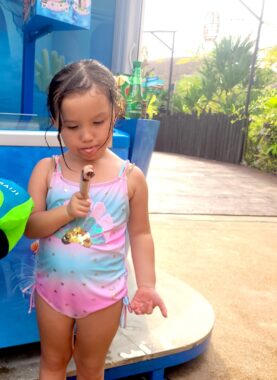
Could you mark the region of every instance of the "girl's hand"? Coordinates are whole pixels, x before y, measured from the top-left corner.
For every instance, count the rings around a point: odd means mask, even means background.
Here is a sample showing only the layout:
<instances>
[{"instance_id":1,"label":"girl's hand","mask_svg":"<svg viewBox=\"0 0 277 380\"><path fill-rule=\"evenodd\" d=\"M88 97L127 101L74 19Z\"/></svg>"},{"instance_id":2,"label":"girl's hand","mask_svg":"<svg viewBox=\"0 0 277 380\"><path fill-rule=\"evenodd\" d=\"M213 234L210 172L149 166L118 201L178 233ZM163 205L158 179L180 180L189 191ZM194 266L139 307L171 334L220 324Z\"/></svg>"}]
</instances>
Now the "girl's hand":
<instances>
[{"instance_id":1,"label":"girl's hand","mask_svg":"<svg viewBox=\"0 0 277 380\"><path fill-rule=\"evenodd\" d=\"M75 192L72 196L69 202L66 207L66 210L69 216L73 218L73 219L78 218L83 218L87 216L90 210L91 204L91 200L88 198L84 198L82 194L79 192Z\"/></svg>"},{"instance_id":2,"label":"girl's hand","mask_svg":"<svg viewBox=\"0 0 277 380\"><path fill-rule=\"evenodd\" d=\"M140 287L136 292L130 304L129 303L128 310L131 312L133 312L138 315L147 314L151 314L156 306L158 306L160 310L162 315L167 318L167 310L165 305L163 301L159 295L154 288Z\"/></svg>"}]
</instances>

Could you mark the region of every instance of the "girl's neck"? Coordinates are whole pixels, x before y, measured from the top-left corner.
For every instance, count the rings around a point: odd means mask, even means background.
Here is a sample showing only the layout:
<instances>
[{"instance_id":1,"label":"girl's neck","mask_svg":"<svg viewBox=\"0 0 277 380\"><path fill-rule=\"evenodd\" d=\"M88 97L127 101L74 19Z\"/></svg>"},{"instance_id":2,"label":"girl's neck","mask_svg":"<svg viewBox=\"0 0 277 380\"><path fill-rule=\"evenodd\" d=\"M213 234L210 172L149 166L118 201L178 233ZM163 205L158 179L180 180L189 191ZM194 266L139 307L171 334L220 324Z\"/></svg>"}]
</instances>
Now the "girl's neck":
<instances>
[{"instance_id":1,"label":"girl's neck","mask_svg":"<svg viewBox=\"0 0 277 380\"><path fill-rule=\"evenodd\" d=\"M70 152L66 152L64 156L65 162L61 157L60 161L62 169L63 176L68 179L75 181L79 181L80 176L82 170L85 165L93 165L95 173L93 180L93 182L105 182L114 179L117 175L122 164L122 160L111 151L108 149L106 149L105 153L98 159L94 161L83 161L74 156L70 155Z\"/></svg>"},{"instance_id":2,"label":"girl's neck","mask_svg":"<svg viewBox=\"0 0 277 380\"><path fill-rule=\"evenodd\" d=\"M65 165L66 166L73 171L80 172L85 165L93 165L94 167L98 167L105 158L107 154L107 150L102 156L94 160L83 160L77 156L73 155L69 152L64 153L63 161Z\"/></svg>"}]
</instances>

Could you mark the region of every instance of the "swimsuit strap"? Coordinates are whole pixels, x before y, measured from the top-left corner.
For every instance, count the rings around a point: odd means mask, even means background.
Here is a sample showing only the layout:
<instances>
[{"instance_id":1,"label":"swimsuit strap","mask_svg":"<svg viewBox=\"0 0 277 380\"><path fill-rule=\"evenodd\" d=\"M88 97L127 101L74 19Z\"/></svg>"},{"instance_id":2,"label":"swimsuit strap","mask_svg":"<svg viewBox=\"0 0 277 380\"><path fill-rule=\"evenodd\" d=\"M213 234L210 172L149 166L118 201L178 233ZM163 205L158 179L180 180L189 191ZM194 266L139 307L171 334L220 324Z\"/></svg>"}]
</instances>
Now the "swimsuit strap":
<instances>
[{"instance_id":1,"label":"swimsuit strap","mask_svg":"<svg viewBox=\"0 0 277 380\"><path fill-rule=\"evenodd\" d=\"M123 162L119 170L118 177L123 178L121 177L125 177L129 175L133 169L135 165L134 163L130 163L130 162L131 161L127 160ZM54 170L54 176L56 176L58 174L62 175L62 171L60 161L60 156L56 155L53 155L52 158L54 162L55 169Z\"/></svg>"},{"instance_id":2,"label":"swimsuit strap","mask_svg":"<svg viewBox=\"0 0 277 380\"><path fill-rule=\"evenodd\" d=\"M124 161L119 171L119 172L118 176L121 177L125 177L129 175L133 169L135 165L134 163L130 163L130 162L131 161L128 160Z\"/></svg>"},{"instance_id":3,"label":"swimsuit strap","mask_svg":"<svg viewBox=\"0 0 277 380\"><path fill-rule=\"evenodd\" d=\"M122 300L123 301L123 305L120 317L120 327L122 328L126 328L127 322L127 313L129 304L130 304L128 296L124 296Z\"/></svg>"},{"instance_id":4,"label":"swimsuit strap","mask_svg":"<svg viewBox=\"0 0 277 380\"><path fill-rule=\"evenodd\" d=\"M54 165L54 170L51 177L50 183L50 187L51 187L55 186L55 182L59 179L58 178L62 176L62 172L60 162L60 156L56 155L53 155L52 158Z\"/></svg>"},{"instance_id":5,"label":"swimsuit strap","mask_svg":"<svg viewBox=\"0 0 277 380\"><path fill-rule=\"evenodd\" d=\"M118 177L123 177L124 173L125 175L126 168L129 163L129 160L127 160L123 162L119 170Z\"/></svg>"},{"instance_id":6,"label":"swimsuit strap","mask_svg":"<svg viewBox=\"0 0 277 380\"><path fill-rule=\"evenodd\" d=\"M53 155L52 158L54 162L55 169L54 172L57 173L62 174L61 166L60 161L60 156L56 155Z\"/></svg>"}]
</instances>

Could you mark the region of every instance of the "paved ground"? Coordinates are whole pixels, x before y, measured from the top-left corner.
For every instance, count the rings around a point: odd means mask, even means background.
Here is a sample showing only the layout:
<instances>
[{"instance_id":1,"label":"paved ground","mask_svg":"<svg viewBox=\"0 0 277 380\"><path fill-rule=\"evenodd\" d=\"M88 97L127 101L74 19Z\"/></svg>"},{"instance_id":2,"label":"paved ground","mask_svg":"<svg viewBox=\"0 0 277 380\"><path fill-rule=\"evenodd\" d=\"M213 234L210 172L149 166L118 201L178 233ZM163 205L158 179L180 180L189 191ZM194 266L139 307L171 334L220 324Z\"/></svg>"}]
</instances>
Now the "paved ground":
<instances>
[{"instance_id":1,"label":"paved ground","mask_svg":"<svg viewBox=\"0 0 277 380\"><path fill-rule=\"evenodd\" d=\"M237 165L202 159L179 155L159 153L154 153L151 162L148 174L148 179L150 190L150 212L161 213L193 214L212 215L240 215L263 216L277 216L277 176L272 174L263 173L255 169Z\"/></svg>"},{"instance_id":2,"label":"paved ground","mask_svg":"<svg viewBox=\"0 0 277 380\"><path fill-rule=\"evenodd\" d=\"M190 362L168 370L167 375L168 380L277 380L277 212L277 177L244 167L177 155L154 153L152 159L148 175L151 224L156 248L156 261L158 273L164 272L187 283L203 294L213 307L216 317L216 321L209 349L201 356ZM5 375L3 371L0 380Z\"/></svg>"},{"instance_id":3,"label":"paved ground","mask_svg":"<svg viewBox=\"0 0 277 380\"><path fill-rule=\"evenodd\" d=\"M277 221L277 177L248 168L189 157L154 152L148 175L151 222L156 248L156 258L157 268L188 283L203 294L213 306L216 316L216 322L210 346L207 352L197 359L168 371L167 376L169 380L277 380Z\"/></svg>"}]
</instances>

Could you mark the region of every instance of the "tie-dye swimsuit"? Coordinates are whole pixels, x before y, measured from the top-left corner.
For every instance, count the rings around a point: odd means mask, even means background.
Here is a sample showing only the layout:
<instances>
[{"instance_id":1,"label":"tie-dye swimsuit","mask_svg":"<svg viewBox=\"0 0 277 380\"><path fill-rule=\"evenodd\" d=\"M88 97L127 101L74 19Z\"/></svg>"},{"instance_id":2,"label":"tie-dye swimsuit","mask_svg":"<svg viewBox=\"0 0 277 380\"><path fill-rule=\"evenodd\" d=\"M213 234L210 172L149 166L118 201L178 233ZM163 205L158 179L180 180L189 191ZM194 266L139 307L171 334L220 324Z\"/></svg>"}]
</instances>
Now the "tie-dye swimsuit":
<instances>
[{"instance_id":1,"label":"tie-dye swimsuit","mask_svg":"<svg viewBox=\"0 0 277 380\"><path fill-rule=\"evenodd\" d=\"M127 223L129 212L129 205L126 173L130 162L125 161L117 177L110 181L102 183L94 183L90 186L89 195L92 202L90 214L85 218L76 219L60 229L51 236L41 239L37 261L35 287L38 294L52 307L63 314L73 318L80 318L101 309L105 308L122 299L125 305L127 301L127 271L125 262L127 251ZM46 200L48 210L67 203L73 194L79 190L79 184L65 179L62 175L59 158L55 157L56 167L52 177Z\"/></svg>"}]
</instances>

